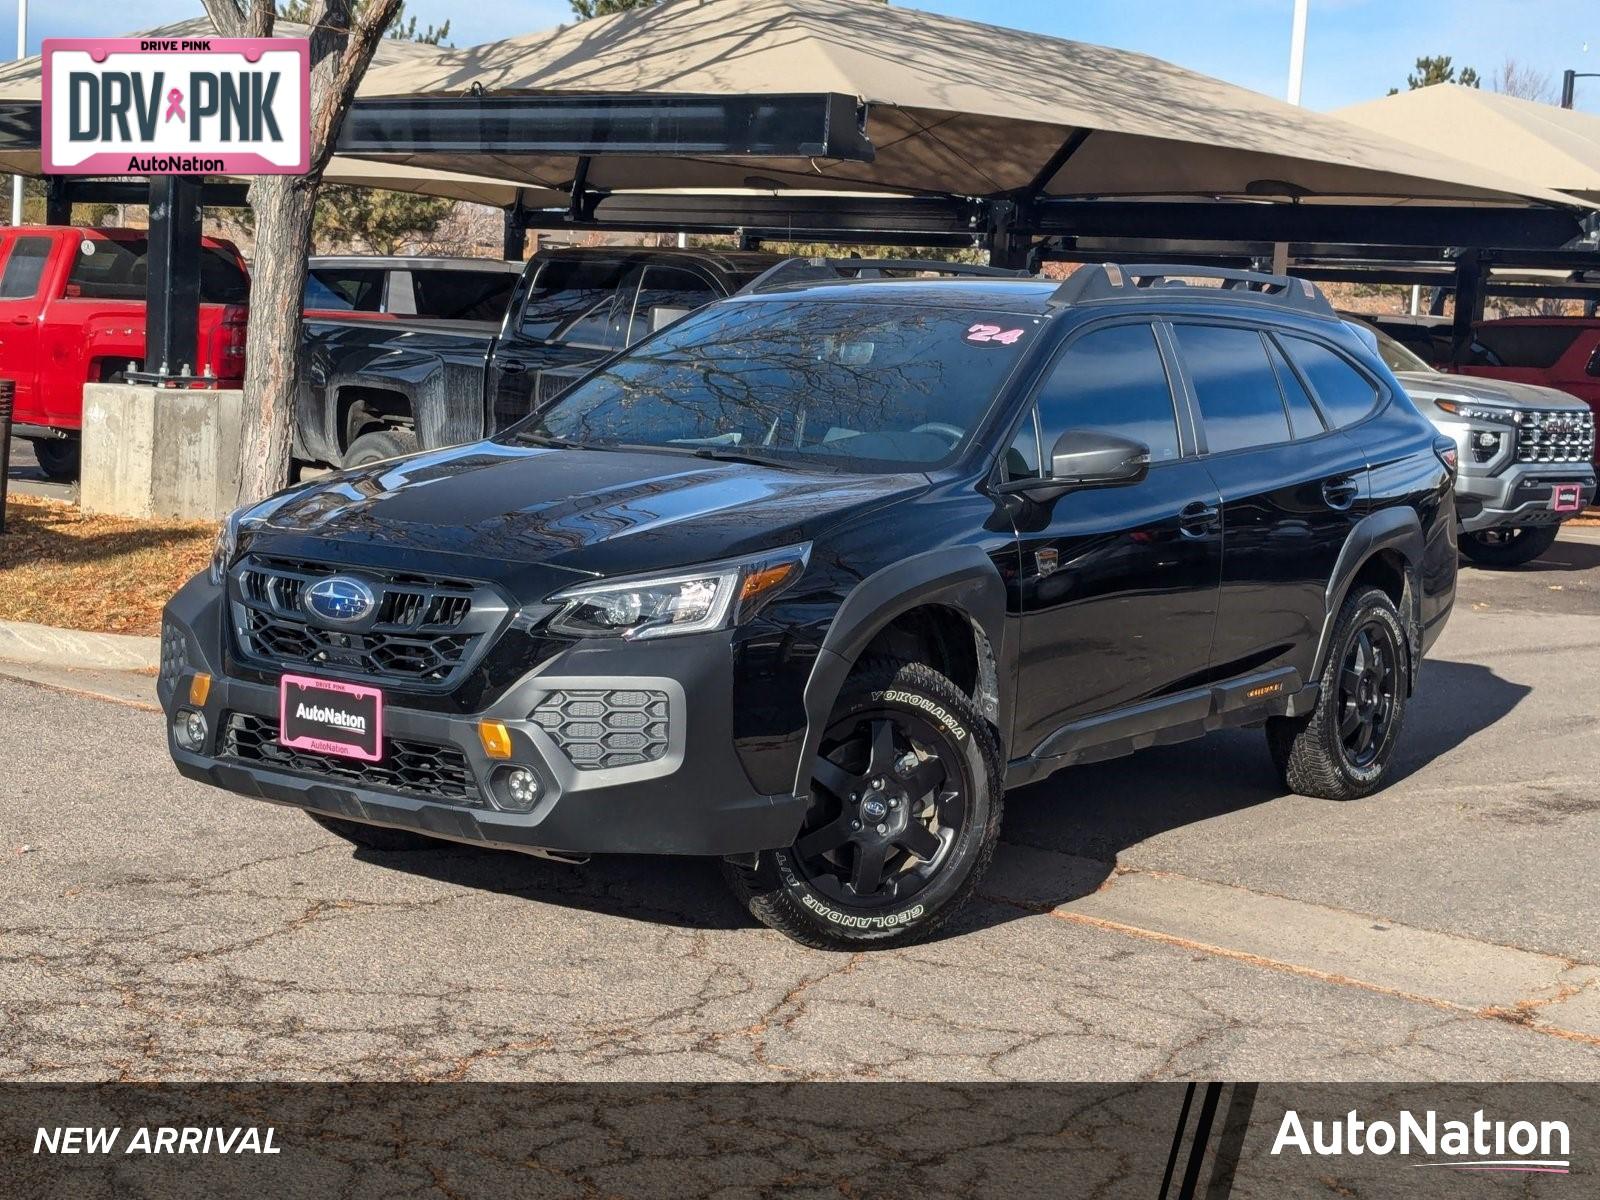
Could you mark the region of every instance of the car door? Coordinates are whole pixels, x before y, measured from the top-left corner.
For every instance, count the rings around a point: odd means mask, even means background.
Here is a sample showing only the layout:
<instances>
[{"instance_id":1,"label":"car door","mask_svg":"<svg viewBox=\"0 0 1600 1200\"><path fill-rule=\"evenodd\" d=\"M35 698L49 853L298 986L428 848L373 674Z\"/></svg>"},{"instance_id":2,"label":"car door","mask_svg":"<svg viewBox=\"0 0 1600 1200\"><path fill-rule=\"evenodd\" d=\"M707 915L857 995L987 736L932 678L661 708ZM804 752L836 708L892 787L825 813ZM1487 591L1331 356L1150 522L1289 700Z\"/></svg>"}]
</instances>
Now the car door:
<instances>
[{"instance_id":1,"label":"car door","mask_svg":"<svg viewBox=\"0 0 1600 1200\"><path fill-rule=\"evenodd\" d=\"M1195 453L1186 413L1181 422L1162 339L1148 319L1097 325L1072 337L1048 368L1001 468L1011 481L1038 476L1057 439L1068 430L1101 432L1132 438L1150 448L1150 469L1137 483L1075 489L1047 501L1024 500L1014 520L1019 537L1022 626L1015 741L1019 753L1030 753L1056 730L1129 706L1159 700L1199 681L1209 660L1222 558L1218 492ZM1056 741L1051 753L1073 749Z\"/></svg>"},{"instance_id":2,"label":"car door","mask_svg":"<svg viewBox=\"0 0 1600 1200\"><path fill-rule=\"evenodd\" d=\"M554 257L540 266L518 313L514 313L493 352L488 389L493 399L493 429L497 431L522 418L567 386L583 369L623 347L640 272L625 257L587 255Z\"/></svg>"},{"instance_id":3,"label":"car door","mask_svg":"<svg viewBox=\"0 0 1600 1200\"><path fill-rule=\"evenodd\" d=\"M1292 669L1308 680L1326 609L1326 587L1348 535L1365 510L1369 487L1366 455L1318 408L1300 371L1291 366L1278 342L1262 330L1246 324L1196 323L1185 320L1173 323L1173 335L1205 454L1204 463L1221 495L1223 548L1220 591L1211 672L1215 679L1226 680ZM1335 353L1319 342L1297 337L1308 352Z\"/></svg>"},{"instance_id":4,"label":"car door","mask_svg":"<svg viewBox=\"0 0 1600 1200\"><path fill-rule=\"evenodd\" d=\"M43 347L40 342L39 323L43 302L40 294L53 240L47 236L20 235L11 237L2 244L4 255L0 262L0 373L15 381L14 408L16 421L45 423L49 418L45 397L40 394Z\"/></svg>"}]
</instances>

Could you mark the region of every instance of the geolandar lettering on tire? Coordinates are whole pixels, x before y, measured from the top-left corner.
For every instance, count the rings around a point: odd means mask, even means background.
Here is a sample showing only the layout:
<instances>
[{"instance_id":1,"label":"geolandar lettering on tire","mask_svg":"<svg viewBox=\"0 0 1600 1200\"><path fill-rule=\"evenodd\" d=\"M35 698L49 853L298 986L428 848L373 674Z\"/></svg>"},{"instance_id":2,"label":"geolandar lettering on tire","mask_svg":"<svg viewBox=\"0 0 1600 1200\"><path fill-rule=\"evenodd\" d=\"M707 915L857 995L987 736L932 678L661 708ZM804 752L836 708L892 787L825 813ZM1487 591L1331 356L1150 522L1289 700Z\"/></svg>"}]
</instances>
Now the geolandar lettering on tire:
<instances>
[{"instance_id":1,"label":"geolandar lettering on tire","mask_svg":"<svg viewBox=\"0 0 1600 1200\"><path fill-rule=\"evenodd\" d=\"M947 710L935 702L921 695L896 689L890 689L874 694L875 699L908 704L924 711L944 725L959 742L967 737L967 731Z\"/></svg>"},{"instance_id":2,"label":"geolandar lettering on tire","mask_svg":"<svg viewBox=\"0 0 1600 1200\"><path fill-rule=\"evenodd\" d=\"M831 924L844 928L867 929L886 929L909 925L924 915L925 907L920 903L900 912L866 915L846 913L831 907L817 898L792 871L786 855L780 853L777 857L779 869L784 883L806 907Z\"/></svg>"}]
</instances>

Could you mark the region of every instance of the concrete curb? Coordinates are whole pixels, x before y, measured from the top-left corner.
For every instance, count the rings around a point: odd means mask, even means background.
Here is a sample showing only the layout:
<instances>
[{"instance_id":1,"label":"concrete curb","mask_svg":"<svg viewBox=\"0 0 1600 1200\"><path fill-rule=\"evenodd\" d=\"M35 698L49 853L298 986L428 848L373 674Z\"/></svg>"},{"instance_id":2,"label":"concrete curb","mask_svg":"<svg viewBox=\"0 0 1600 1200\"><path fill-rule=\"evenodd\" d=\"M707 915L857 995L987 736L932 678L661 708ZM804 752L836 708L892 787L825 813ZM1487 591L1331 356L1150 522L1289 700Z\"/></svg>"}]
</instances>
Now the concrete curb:
<instances>
[{"instance_id":1,"label":"concrete curb","mask_svg":"<svg viewBox=\"0 0 1600 1200\"><path fill-rule=\"evenodd\" d=\"M158 637L98 633L58 628L25 622L0 621L0 660L78 669L133 671L158 669L160 660Z\"/></svg>"}]
</instances>

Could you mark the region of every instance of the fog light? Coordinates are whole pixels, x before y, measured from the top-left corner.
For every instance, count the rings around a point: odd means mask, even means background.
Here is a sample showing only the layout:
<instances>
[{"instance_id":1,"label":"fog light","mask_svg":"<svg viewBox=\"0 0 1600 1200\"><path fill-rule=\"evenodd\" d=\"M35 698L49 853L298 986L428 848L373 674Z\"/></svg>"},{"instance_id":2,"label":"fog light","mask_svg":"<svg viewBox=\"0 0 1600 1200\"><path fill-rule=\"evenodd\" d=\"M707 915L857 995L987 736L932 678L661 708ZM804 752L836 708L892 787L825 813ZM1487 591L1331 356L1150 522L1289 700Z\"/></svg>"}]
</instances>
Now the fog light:
<instances>
[{"instance_id":1,"label":"fog light","mask_svg":"<svg viewBox=\"0 0 1600 1200\"><path fill-rule=\"evenodd\" d=\"M524 812L531 810L539 798L542 789L537 775L530 769L523 767L513 767L500 773L500 785L497 797L500 807L509 811Z\"/></svg>"},{"instance_id":2,"label":"fog light","mask_svg":"<svg viewBox=\"0 0 1600 1200\"><path fill-rule=\"evenodd\" d=\"M203 714L195 710L186 709L178 711L173 720L174 738L182 748L191 752L200 752L206 744L208 729L207 723Z\"/></svg>"}]
</instances>

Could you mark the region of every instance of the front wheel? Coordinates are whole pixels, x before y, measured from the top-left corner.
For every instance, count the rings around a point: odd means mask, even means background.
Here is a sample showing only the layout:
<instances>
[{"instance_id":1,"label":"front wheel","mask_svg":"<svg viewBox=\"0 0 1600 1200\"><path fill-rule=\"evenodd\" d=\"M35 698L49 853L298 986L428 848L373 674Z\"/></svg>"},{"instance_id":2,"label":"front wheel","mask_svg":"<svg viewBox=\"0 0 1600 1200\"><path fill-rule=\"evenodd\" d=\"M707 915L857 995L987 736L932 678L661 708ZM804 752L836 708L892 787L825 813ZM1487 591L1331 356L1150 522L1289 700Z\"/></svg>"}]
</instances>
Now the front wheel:
<instances>
[{"instance_id":1,"label":"front wheel","mask_svg":"<svg viewBox=\"0 0 1600 1200\"><path fill-rule=\"evenodd\" d=\"M837 702L812 769L812 806L793 847L760 853L754 867L728 863L730 886L759 921L810 947L845 950L900 946L929 936L967 901L987 867L998 841L1002 804L1001 756L997 738L969 697L945 677L923 664L879 659L859 665Z\"/></svg>"},{"instance_id":2,"label":"front wheel","mask_svg":"<svg viewBox=\"0 0 1600 1200\"><path fill-rule=\"evenodd\" d=\"M1394 603L1385 592L1372 587L1349 597L1340 611L1326 665L1320 678L1317 706L1309 716L1271 718L1266 725L1269 747L1284 784L1294 793L1333 800L1350 800L1368 795L1386 784L1407 705L1407 639Z\"/></svg>"},{"instance_id":3,"label":"front wheel","mask_svg":"<svg viewBox=\"0 0 1600 1200\"><path fill-rule=\"evenodd\" d=\"M391 428L363 434L353 441L343 456L342 465L345 469L356 468L415 453L419 447L416 435L411 429Z\"/></svg>"},{"instance_id":4,"label":"front wheel","mask_svg":"<svg viewBox=\"0 0 1600 1200\"><path fill-rule=\"evenodd\" d=\"M42 471L50 480L63 483L77 481L80 473L80 442L75 438L38 438L31 441L35 457Z\"/></svg>"},{"instance_id":5,"label":"front wheel","mask_svg":"<svg viewBox=\"0 0 1600 1200\"><path fill-rule=\"evenodd\" d=\"M1475 533L1461 533L1459 540L1460 550L1476 564L1489 567L1510 568L1524 565L1542 556L1556 541L1560 525L1549 525L1487 530Z\"/></svg>"}]
</instances>

